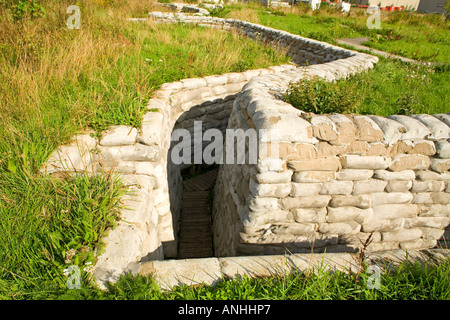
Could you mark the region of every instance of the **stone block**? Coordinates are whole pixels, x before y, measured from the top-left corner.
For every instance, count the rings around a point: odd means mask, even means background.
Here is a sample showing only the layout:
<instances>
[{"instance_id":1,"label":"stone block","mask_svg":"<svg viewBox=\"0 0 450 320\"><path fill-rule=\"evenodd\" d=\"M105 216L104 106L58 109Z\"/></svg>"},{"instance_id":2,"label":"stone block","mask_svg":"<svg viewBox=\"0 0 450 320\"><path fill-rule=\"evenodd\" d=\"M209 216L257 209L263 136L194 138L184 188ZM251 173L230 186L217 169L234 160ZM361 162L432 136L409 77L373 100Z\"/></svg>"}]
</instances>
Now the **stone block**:
<instances>
[{"instance_id":1,"label":"stone block","mask_svg":"<svg viewBox=\"0 0 450 320\"><path fill-rule=\"evenodd\" d=\"M420 140L412 142L412 149L407 152L410 154L420 154L430 156L434 155L436 153L436 149L435 145L433 141L425 140Z\"/></svg>"},{"instance_id":2,"label":"stone block","mask_svg":"<svg viewBox=\"0 0 450 320\"><path fill-rule=\"evenodd\" d=\"M99 144L102 146L114 146L131 145L136 142L137 133L137 129L132 127L126 126L112 126L107 130L103 132Z\"/></svg>"},{"instance_id":3,"label":"stone block","mask_svg":"<svg viewBox=\"0 0 450 320\"><path fill-rule=\"evenodd\" d=\"M321 183L298 183L292 182L291 185L291 191L290 196L292 197L307 196L318 195L319 193L322 189L323 184Z\"/></svg>"},{"instance_id":4,"label":"stone block","mask_svg":"<svg viewBox=\"0 0 450 320\"><path fill-rule=\"evenodd\" d=\"M406 127L402 124L394 120L387 118L379 116L369 115L368 117L374 121L380 128L384 134L384 140L387 144L391 145L397 142L402 136L406 131Z\"/></svg>"},{"instance_id":5,"label":"stone block","mask_svg":"<svg viewBox=\"0 0 450 320\"><path fill-rule=\"evenodd\" d=\"M430 133L427 137L428 139L435 140L446 139L450 138L450 127L440 120L435 117L431 115L425 114L416 114L410 116L418 120L426 126L430 131Z\"/></svg>"},{"instance_id":6,"label":"stone block","mask_svg":"<svg viewBox=\"0 0 450 320\"><path fill-rule=\"evenodd\" d=\"M450 142L449 142L446 140L439 140L441 141L436 141L435 145L436 147L436 153L437 157L444 159L450 159Z\"/></svg>"},{"instance_id":7,"label":"stone block","mask_svg":"<svg viewBox=\"0 0 450 320\"><path fill-rule=\"evenodd\" d=\"M426 205L420 205L419 208L419 217L450 217L450 204L434 204L428 205L424 204Z\"/></svg>"},{"instance_id":8,"label":"stone block","mask_svg":"<svg viewBox=\"0 0 450 320\"><path fill-rule=\"evenodd\" d=\"M399 122L406 128L406 132L402 136L402 140L421 140L431 134L431 131L420 121L409 116L403 115L392 115L387 117L388 118Z\"/></svg>"},{"instance_id":9,"label":"stone block","mask_svg":"<svg viewBox=\"0 0 450 320\"><path fill-rule=\"evenodd\" d=\"M153 276L163 290L169 290L176 286L184 284L189 285L201 285L199 284L213 285L218 283L223 280L223 275L221 271L221 266L218 258L207 258L205 259L195 259L175 260L153 261L142 263L140 269L139 274L143 276Z\"/></svg>"},{"instance_id":10,"label":"stone block","mask_svg":"<svg viewBox=\"0 0 450 320\"><path fill-rule=\"evenodd\" d=\"M430 227L421 227L419 228L422 232L422 238L427 239L435 240L439 240L443 235L444 234L444 230L442 229Z\"/></svg>"},{"instance_id":11,"label":"stone block","mask_svg":"<svg viewBox=\"0 0 450 320\"><path fill-rule=\"evenodd\" d=\"M369 169L373 170L382 169L386 169L390 164L390 159L386 157L369 156L347 155L340 157L340 161L344 169Z\"/></svg>"},{"instance_id":12,"label":"stone block","mask_svg":"<svg viewBox=\"0 0 450 320\"><path fill-rule=\"evenodd\" d=\"M416 179L423 181L430 180L445 181L449 181L450 179L450 172L446 172L441 174L433 171L423 170L419 170L421 171L416 171Z\"/></svg>"},{"instance_id":13,"label":"stone block","mask_svg":"<svg viewBox=\"0 0 450 320\"><path fill-rule=\"evenodd\" d=\"M390 180L386 186L385 191L388 192L406 192L410 190L413 184L413 181L403 180Z\"/></svg>"},{"instance_id":14,"label":"stone block","mask_svg":"<svg viewBox=\"0 0 450 320\"><path fill-rule=\"evenodd\" d=\"M446 192L433 192L432 191L431 196L433 203L438 204L450 204L450 194Z\"/></svg>"},{"instance_id":15,"label":"stone block","mask_svg":"<svg viewBox=\"0 0 450 320\"><path fill-rule=\"evenodd\" d=\"M268 184L258 183L251 179L250 180L250 191L255 197L259 196L260 197L272 197L283 198L289 195L291 191L291 183L279 184Z\"/></svg>"},{"instance_id":16,"label":"stone block","mask_svg":"<svg viewBox=\"0 0 450 320\"><path fill-rule=\"evenodd\" d=\"M394 219L403 218L414 217L418 215L419 209L418 205L414 204L381 204L383 205L378 205L371 207L373 208L374 218L382 220L387 219Z\"/></svg>"},{"instance_id":17,"label":"stone block","mask_svg":"<svg viewBox=\"0 0 450 320\"><path fill-rule=\"evenodd\" d=\"M347 195L349 196L341 195L333 195L330 201L329 206L334 208L343 207L357 207L362 209L366 209L370 207L371 207L371 199L370 195L366 194L361 194L363 195Z\"/></svg>"},{"instance_id":18,"label":"stone block","mask_svg":"<svg viewBox=\"0 0 450 320\"><path fill-rule=\"evenodd\" d=\"M285 184L291 182L291 178L293 173L290 169L286 171L282 172L270 172L258 173L255 178L257 183L264 184Z\"/></svg>"},{"instance_id":19,"label":"stone block","mask_svg":"<svg viewBox=\"0 0 450 320\"><path fill-rule=\"evenodd\" d=\"M280 234L280 235L284 234L297 236L295 235L302 235L309 234L315 231L316 227L316 224L312 223L284 223L280 224L274 224L270 227L270 231L274 234L276 235Z\"/></svg>"},{"instance_id":20,"label":"stone block","mask_svg":"<svg viewBox=\"0 0 450 320\"><path fill-rule=\"evenodd\" d=\"M336 156L344 153L347 147L343 146L331 145L327 142L320 141L317 146L317 157L319 158L334 157Z\"/></svg>"},{"instance_id":21,"label":"stone block","mask_svg":"<svg viewBox=\"0 0 450 320\"><path fill-rule=\"evenodd\" d=\"M334 145L338 145L347 144L353 142L357 137L357 128L349 118L344 115L338 114L334 114L330 115L327 115L327 117L334 122L337 128L338 136L335 140L331 140L330 143Z\"/></svg>"},{"instance_id":22,"label":"stone block","mask_svg":"<svg viewBox=\"0 0 450 320\"><path fill-rule=\"evenodd\" d=\"M279 172L284 171L285 163L285 161L279 158L266 158L258 161L258 164L257 169L259 173L275 172Z\"/></svg>"},{"instance_id":23,"label":"stone block","mask_svg":"<svg viewBox=\"0 0 450 320\"><path fill-rule=\"evenodd\" d=\"M346 221L348 222L328 223L323 223L319 225L319 227L318 231L325 234L355 234L359 232L361 228L361 225L354 221Z\"/></svg>"},{"instance_id":24,"label":"stone block","mask_svg":"<svg viewBox=\"0 0 450 320\"><path fill-rule=\"evenodd\" d=\"M333 181L325 182L320 192L320 194L334 195L349 195L352 193L353 189L353 182L351 181L339 181L335 180Z\"/></svg>"},{"instance_id":25,"label":"stone block","mask_svg":"<svg viewBox=\"0 0 450 320\"><path fill-rule=\"evenodd\" d=\"M327 141L336 140L338 136L336 124L330 119L328 117L319 115L320 116L313 116L310 120L310 121L313 126L313 131L314 137L315 137L320 140Z\"/></svg>"},{"instance_id":26,"label":"stone block","mask_svg":"<svg viewBox=\"0 0 450 320\"><path fill-rule=\"evenodd\" d=\"M361 141L357 140L359 141L354 141L347 146L345 152L345 154L350 155L359 155L361 156L366 155L369 149L369 144L365 141Z\"/></svg>"},{"instance_id":27,"label":"stone block","mask_svg":"<svg viewBox=\"0 0 450 320\"><path fill-rule=\"evenodd\" d=\"M381 141L384 137L384 133L376 123L370 118L366 116L354 116L353 121L356 126L358 130L359 135L357 139L369 142L376 142Z\"/></svg>"},{"instance_id":28,"label":"stone block","mask_svg":"<svg viewBox=\"0 0 450 320\"><path fill-rule=\"evenodd\" d=\"M408 241L402 242L400 244L400 248L404 250L424 249L432 248L436 246L437 241L432 239L417 239L415 240Z\"/></svg>"},{"instance_id":29,"label":"stone block","mask_svg":"<svg viewBox=\"0 0 450 320\"><path fill-rule=\"evenodd\" d=\"M397 192L393 192L389 193L385 192L376 192L371 194L372 204L374 206L385 204L398 204L411 203L413 200L413 194L409 192L403 192L405 193Z\"/></svg>"},{"instance_id":30,"label":"stone block","mask_svg":"<svg viewBox=\"0 0 450 320\"><path fill-rule=\"evenodd\" d=\"M320 223L325 222L326 217L327 213L327 208L317 209L316 209L294 208L292 211L295 221L299 222L300 223Z\"/></svg>"},{"instance_id":31,"label":"stone block","mask_svg":"<svg viewBox=\"0 0 450 320\"><path fill-rule=\"evenodd\" d=\"M257 117L253 116L253 123L258 130L266 130L267 135L261 137L261 142L280 142L287 141L297 143L318 143L317 139L313 137L311 124L307 121L293 114L288 114L277 112L276 114L275 112L261 111L261 114ZM274 103L271 99L269 105ZM266 108L268 107L265 101Z\"/></svg>"},{"instance_id":32,"label":"stone block","mask_svg":"<svg viewBox=\"0 0 450 320\"><path fill-rule=\"evenodd\" d=\"M406 218L405 221L404 227L407 228L415 228L420 227L435 228L443 230L450 224L450 217L415 217L413 218Z\"/></svg>"},{"instance_id":33,"label":"stone block","mask_svg":"<svg viewBox=\"0 0 450 320\"><path fill-rule=\"evenodd\" d=\"M140 144L134 145L127 145L119 147L116 146L112 147L99 146L98 149L100 153L99 156L102 162L103 161L150 161L154 162L159 160L161 156L160 149L158 146L148 146Z\"/></svg>"},{"instance_id":34,"label":"stone block","mask_svg":"<svg viewBox=\"0 0 450 320\"><path fill-rule=\"evenodd\" d=\"M361 169L343 169L338 172L337 171L336 178L338 180L351 181L360 180L366 180L372 177L374 173L374 171L373 170Z\"/></svg>"},{"instance_id":35,"label":"stone block","mask_svg":"<svg viewBox=\"0 0 450 320\"><path fill-rule=\"evenodd\" d=\"M402 242L414 240L418 239L422 236L422 232L423 231L418 228L413 228L415 229L405 229L394 231L388 232L384 232L380 235L382 235L382 241L393 241Z\"/></svg>"},{"instance_id":36,"label":"stone block","mask_svg":"<svg viewBox=\"0 0 450 320\"><path fill-rule=\"evenodd\" d=\"M368 233L373 232L385 232L397 230L401 228L403 224L403 218L393 219L382 219L376 218L370 217L372 218L368 218L363 221L361 231Z\"/></svg>"},{"instance_id":37,"label":"stone block","mask_svg":"<svg viewBox=\"0 0 450 320\"><path fill-rule=\"evenodd\" d=\"M292 160L307 160L316 159L317 157L317 152L313 145L311 144L306 144L300 143L302 144L296 144L295 147L295 157L291 157Z\"/></svg>"},{"instance_id":38,"label":"stone block","mask_svg":"<svg viewBox=\"0 0 450 320\"><path fill-rule=\"evenodd\" d=\"M288 210L296 208L322 208L327 206L332 196L326 195L315 195L317 196L295 197L296 198L291 197L287 197L281 200L282 205L284 209Z\"/></svg>"},{"instance_id":39,"label":"stone block","mask_svg":"<svg viewBox=\"0 0 450 320\"><path fill-rule=\"evenodd\" d=\"M201 78L192 78L188 79L184 79L180 81L183 85L184 90L185 89L192 90L205 87L207 86L207 83L205 79Z\"/></svg>"},{"instance_id":40,"label":"stone block","mask_svg":"<svg viewBox=\"0 0 450 320\"><path fill-rule=\"evenodd\" d=\"M142 127L137 137L137 142L148 145L161 145L163 123L164 117L162 113L158 112L148 112L143 116L142 123Z\"/></svg>"},{"instance_id":41,"label":"stone block","mask_svg":"<svg viewBox=\"0 0 450 320\"><path fill-rule=\"evenodd\" d=\"M256 198L251 198L249 201L249 207L250 211L260 212L275 211L280 210L281 206L278 198L262 198L258 197Z\"/></svg>"},{"instance_id":42,"label":"stone block","mask_svg":"<svg viewBox=\"0 0 450 320\"><path fill-rule=\"evenodd\" d=\"M318 159L302 161L287 161L287 167L297 172L304 171L338 171L340 168L340 163L338 158L326 158L324 159Z\"/></svg>"},{"instance_id":43,"label":"stone block","mask_svg":"<svg viewBox=\"0 0 450 320\"><path fill-rule=\"evenodd\" d=\"M430 161L430 169L436 172L440 173L444 173L450 170L450 159L445 159L431 158Z\"/></svg>"},{"instance_id":44,"label":"stone block","mask_svg":"<svg viewBox=\"0 0 450 320\"><path fill-rule=\"evenodd\" d=\"M249 221L250 225L255 226L263 226L269 224L284 222L292 221L293 223L293 215L291 212L282 210L275 210L277 211L263 212L261 214L253 212L252 212L250 218L249 216Z\"/></svg>"},{"instance_id":45,"label":"stone block","mask_svg":"<svg viewBox=\"0 0 450 320\"><path fill-rule=\"evenodd\" d=\"M327 222L332 223L348 221L353 221L362 222L365 218L365 217L369 216L373 214L373 210L371 208L367 209L362 209L357 207L348 206L344 207L338 207L334 208L332 207L328 207L327 212L327 216L326 218Z\"/></svg>"},{"instance_id":46,"label":"stone block","mask_svg":"<svg viewBox=\"0 0 450 320\"><path fill-rule=\"evenodd\" d=\"M420 155L407 155L401 154L394 157L390 166L389 167L392 171L415 170L427 170L430 165L430 159L428 156Z\"/></svg>"},{"instance_id":47,"label":"stone block","mask_svg":"<svg viewBox=\"0 0 450 320\"><path fill-rule=\"evenodd\" d=\"M317 183L331 181L335 179L335 172L333 171L301 171L303 172L298 172L294 173L293 177L293 181L299 183Z\"/></svg>"},{"instance_id":48,"label":"stone block","mask_svg":"<svg viewBox=\"0 0 450 320\"><path fill-rule=\"evenodd\" d=\"M412 185L411 192L419 193L422 192L439 192L444 190L445 186L445 182L443 181L439 181L431 180L425 181L415 180Z\"/></svg>"},{"instance_id":49,"label":"stone block","mask_svg":"<svg viewBox=\"0 0 450 320\"><path fill-rule=\"evenodd\" d=\"M375 170L373 178L377 179L386 180L414 180L415 178L415 174L413 170L409 170L399 171L394 172L386 170Z\"/></svg>"},{"instance_id":50,"label":"stone block","mask_svg":"<svg viewBox=\"0 0 450 320\"><path fill-rule=\"evenodd\" d=\"M362 180L356 181L354 182L353 193L355 195L364 194L368 194L376 192L383 192L387 184L387 181L374 179L369 179L367 180Z\"/></svg>"},{"instance_id":51,"label":"stone block","mask_svg":"<svg viewBox=\"0 0 450 320\"><path fill-rule=\"evenodd\" d=\"M370 143L369 146L369 148L366 155L369 156L386 156L387 154L387 149L385 144L383 143Z\"/></svg>"},{"instance_id":52,"label":"stone block","mask_svg":"<svg viewBox=\"0 0 450 320\"><path fill-rule=\"evenodd\" d=\"M258 157L261 158L269 157L290 158L294 156L295 156L296 152L294 147L291 143L283 142L268 142L266 143L262 143L260 148Z\"/></svg>"},{"instance_id":53,"label":"stone block","mask_svg":"<svg viewBox=\"0 0 450 320\"><path fill-rule=\"evenodd\" d=\"M450 127L450 116L447 112L447 114L441 113L443 114L434 114L433 116L435 117L446 124Z\"/></svg>"}]
</instances>

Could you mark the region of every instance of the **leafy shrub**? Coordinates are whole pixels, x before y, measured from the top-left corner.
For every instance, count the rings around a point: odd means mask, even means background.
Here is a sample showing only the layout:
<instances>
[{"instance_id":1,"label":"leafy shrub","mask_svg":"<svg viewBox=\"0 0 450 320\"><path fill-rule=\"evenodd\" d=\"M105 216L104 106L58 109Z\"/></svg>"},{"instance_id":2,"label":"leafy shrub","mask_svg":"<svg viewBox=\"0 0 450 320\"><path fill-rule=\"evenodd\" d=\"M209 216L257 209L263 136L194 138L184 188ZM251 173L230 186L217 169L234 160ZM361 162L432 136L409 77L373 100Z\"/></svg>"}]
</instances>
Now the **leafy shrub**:
<instances>
[{"instance_id":1,"label":"leafy shrub","mask_svg":"<svg viewBox=\"0 0 450 320\"><path fill-rule=\"evenodd\" d=\"M291 83L285 94L283 96L283 100L291 104L296 108L304 111L318 114L333 113L348 113L352 112L358 108L361 102L361 97L356 90L357 86L356 82L351 82L344 79L333 82L329 82L319 78L304 79L297 83Z\"/></svg>"},{"instance_id":2,"label":"leafy shrub","mask_svg":"<svg viewBox=\"0 0 450 320\"><path fill-rule=\"evenodd\" d=\"M395 107L399 110L395 113L402 115L410 115L416 113L415 110L420 110L421 106L422 107L416 95L412 94L405 94L396 100Z\"/></svg>"},{"instance_id":3,"label":"leafy shrub","mask_svg":"<svg viewBox=\"0 0 450 320\"><path fill-rule=\"evenodd\" d=\"M39 6L38 0L16 0L11 2L7 1L1 2L0 4L6 4L6 7L12 11L15 20L30 19L39 18L45 16L46 11L40 4Z\"/></svg>"},{"instance_id":4,"label":"leafy shrub","mask_svg":"<svg viewBox=\"0 0 450 320\"><path fill-rule=\"evenodd\" d=\"M215 17L221 18L225 18L226 15L230 12L231 12L231 9L222 7L216 7L214 8L209 10L210 16Z\"/></svg>"}]
</instances>

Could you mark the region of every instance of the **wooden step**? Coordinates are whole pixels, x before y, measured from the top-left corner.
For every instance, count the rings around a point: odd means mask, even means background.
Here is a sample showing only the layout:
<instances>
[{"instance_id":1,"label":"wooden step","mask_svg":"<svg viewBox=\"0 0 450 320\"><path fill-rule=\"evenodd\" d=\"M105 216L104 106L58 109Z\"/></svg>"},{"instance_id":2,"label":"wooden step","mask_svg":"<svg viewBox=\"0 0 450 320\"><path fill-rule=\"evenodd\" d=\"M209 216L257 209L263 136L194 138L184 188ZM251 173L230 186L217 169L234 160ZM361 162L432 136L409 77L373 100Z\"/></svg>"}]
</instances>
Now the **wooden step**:
<instances>
[{"instance_id":1,"label":"wooden step","mask_svg":"<svg viewBox=\"0 0 450 320\"><path fill-rule=\"evenodd\" d=\"M194 191L207 190L211 188L214 184L217 178L218 170L218 168L217 168L202 174L201 174L191 179L186 180L184 183L185 190L190 191Z\"/></svg>"},{"instance_id":2,"label":"wooden step","mask_svg":"<svg viewBox=\"0 0 450 320\"><path fill-rule=\"evenodd\" d=\"M218 169L213 170L205 173L183 182L185 189L183 196L183 200L180 219L180 227L178 251L178 258L182 259L195 258L204 258L213 256L212 237L212 221L211 212L210 193L209 189L213 186L217 177Z\"/></svg>"}]
</instances>

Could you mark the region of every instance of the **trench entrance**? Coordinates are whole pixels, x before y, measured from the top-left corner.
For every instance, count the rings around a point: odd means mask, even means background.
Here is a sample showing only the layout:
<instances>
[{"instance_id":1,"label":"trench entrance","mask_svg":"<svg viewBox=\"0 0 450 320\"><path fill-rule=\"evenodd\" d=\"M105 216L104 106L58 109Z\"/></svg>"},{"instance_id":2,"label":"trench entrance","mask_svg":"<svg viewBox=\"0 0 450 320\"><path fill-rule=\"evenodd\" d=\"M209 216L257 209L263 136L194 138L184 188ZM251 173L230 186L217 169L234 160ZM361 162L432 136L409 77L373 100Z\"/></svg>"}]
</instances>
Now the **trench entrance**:
<instances>
[{"instance_id":1,"label":"trench entrance","mask_svg":"<svg viewBox=\"0 0 450 320\"><path fill-rule=\"evenodd\" d=\"M213 189L216 181L219 168L215 166L200 165L191 167L186 169L181 173L183 178L183 197L180 215L180 223L178 249L178 259L205 258L214 256L212 226L212 211Z\"/></svg>"}]
</instances>

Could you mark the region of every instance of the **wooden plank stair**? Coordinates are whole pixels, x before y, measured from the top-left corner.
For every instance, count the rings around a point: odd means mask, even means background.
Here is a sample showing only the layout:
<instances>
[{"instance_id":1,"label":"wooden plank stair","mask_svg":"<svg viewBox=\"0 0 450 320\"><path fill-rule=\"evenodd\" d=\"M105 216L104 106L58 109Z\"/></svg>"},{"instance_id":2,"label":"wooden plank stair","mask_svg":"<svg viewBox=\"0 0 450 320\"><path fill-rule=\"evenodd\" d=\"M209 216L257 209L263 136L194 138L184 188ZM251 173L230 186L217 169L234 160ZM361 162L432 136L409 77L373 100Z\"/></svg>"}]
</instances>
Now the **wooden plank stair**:
<instances>
[{"instance_id":1,"label":"wooden plank stair","mask_svg":"<svg viewBox=\"0 0 450 320\"><path fill-rule=\"evenodd\" d=\"M209 189L212 188L217 177L218 169L214 169L206 172L184 182L183 205L182 204L178 253L178 259L202 258L213 257L211 218L211 210L209 200Z\"/></svg>"}]
</instances>

